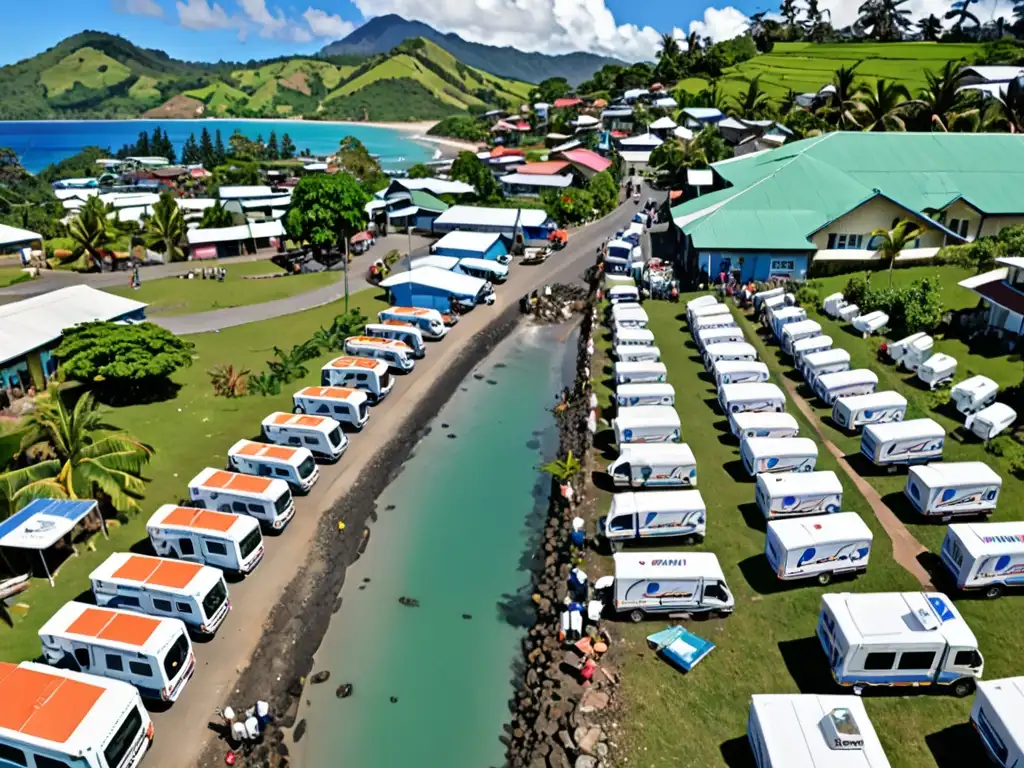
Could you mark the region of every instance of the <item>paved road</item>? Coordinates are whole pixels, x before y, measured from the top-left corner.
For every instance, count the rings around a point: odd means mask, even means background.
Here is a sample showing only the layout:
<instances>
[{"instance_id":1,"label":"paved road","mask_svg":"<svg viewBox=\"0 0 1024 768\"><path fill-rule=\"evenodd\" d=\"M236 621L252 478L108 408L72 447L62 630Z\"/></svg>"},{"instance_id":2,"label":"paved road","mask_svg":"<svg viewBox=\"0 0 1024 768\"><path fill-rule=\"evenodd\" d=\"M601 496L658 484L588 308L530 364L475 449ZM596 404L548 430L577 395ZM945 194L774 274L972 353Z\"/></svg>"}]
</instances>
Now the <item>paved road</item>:
<instances>
[{"instance_id":1,"label":"paved road","mask_svg":"<svg viewBox=\"0 0 1024 768\"><path fill-rule=\"evenodd\" d=\"M496 307L479 307L461 319L444 341L432 344L426 358L418 361L413 374L399 378L392 394L373 410L368 426L353 438L347 453L337 465L321 467L320 479L309 495L296 499L297 513L282 536L268 539L266 556L257 570L243 582L230 585L232 612L214 640L196 646L197 672L178 702L166 712L154 714L157 737L146 762L147 768L175 768L196 764L210 734L207 727L215 708L230 703L236 681L246 669L260 638L260 631L302 562L306 563L321 515L338 502L402 426L438 378L453 364L468 339L491 324L505 307L517 303L521 296L548 283L575 281L595 260L597 247L628 222L635 210L631 202L604 219L572 234L567 248L537 267L515 265L507 283L497 289ZM303 606L291 606L297 614Z\"/></svg>"}]
</instances>

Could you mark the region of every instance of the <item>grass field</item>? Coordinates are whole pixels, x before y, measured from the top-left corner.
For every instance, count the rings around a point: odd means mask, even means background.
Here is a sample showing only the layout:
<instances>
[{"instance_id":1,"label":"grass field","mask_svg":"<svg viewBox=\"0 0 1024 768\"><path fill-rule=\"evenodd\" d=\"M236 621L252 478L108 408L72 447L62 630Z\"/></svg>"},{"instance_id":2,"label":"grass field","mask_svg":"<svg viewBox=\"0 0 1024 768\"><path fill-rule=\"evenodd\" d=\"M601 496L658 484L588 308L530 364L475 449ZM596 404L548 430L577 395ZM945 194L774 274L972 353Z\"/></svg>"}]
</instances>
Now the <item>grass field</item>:
<instances>
[{"instance_id":1,"label":"grass field","mask_svg":"<svg viewBox=\"0 0 1024 768\"><path fill-rule=\"evenodd\" d=\"M356 78L347 82L327 96L325 103L337 98L350 95L361 89L378 81L383 80L408 78L419 82L439 100L451 106L464 110L470 106L484 104L481 100L469 94L464 93L418 62L414 57L405 54L401 54L390 58Z\"/></svg>"},{"instance_id":2,"label":"grass field","mask_svg":"<svg viewBox=\"0 0 1024 768\"><path fill-rule=\"evenodd\" d=\"M131 75L131 70L127 67L104 53L91 47L83 47L63 59L57 64L43 71L40 75L40 81L46 88L48 97L57 96L72 89L77 82L88 88L98 89L108 87L121 82Z\"/></svg>"},{"instance_id":3,"label":"grass field","mask_svg":"<svg viewBox=\"0 0 1024 768\"><path fill-rule=\"evenodd\" d=\"M201 88L185 91L184 95L192 97L204 102L208 108L218 113L225 113L235 104L247 102L248 98L247 94L222 82L217 82Z\"/></svg>"},{"instance_id":4,"label":"grass field","mask_svg":"<svg viewBox=\"0 0 1024 768\"><path fill-rule=\"evenodd\" d=\"M284 387L280 396L266 398L259 396L230 399L214 398L207 371L214 366L228 364L258 372L264 368L274 346L285 348L307 340L319 327L329 325L335 316L343 312L343 302L337 302L307 312L190 337L196 346L193 365L173 377L182 387L174 399L152 404L110 409L107 420L157 448L147 472L149 481L141 515L131 519L128 525L112 530L109 544L100 535L92 539L98 551L89 552L80 547L80 556L66 561L56 578L56 587L51 589L45 580L36 580L30 589L16 599L30 606L26 616L13 615L14 629L0 623L0 661L19 661L39 656L38 629L59 606L89 588L88 574L113 551L125 550L146 537L145 522L161 503L175 502L187 494L186 483L205 466L224 466L227 449L240 438L258 435L262 419L273 410L292 410L291 393L303 386L319 383L321 366L339 353L329 352L307 364L309 373L302 379ZM351 305L370 317L386 306L375 291L364 291L352 296Z\"/></svg>"},{"instance_id":5,"label":"grass field","mask_svg":"<svg viewBox=\"0 0 1024 768\"><path fill-rule=\"evenodd\" d=\"M329 90L335 88L343 79L351 74L357 68L353 66L336 66L329 63L302 59L293 59L288 61L271 63L257 69L245 69L233 71L231 76L240 87L257 89L269 82L274 82L280 79L285 79L296 72L301 71L310 74L315 72L319 74L324 84Z\"/></svg>"},{"instance_id":6,"label":"grass field","mask_svg":"<svg viewBox=\"0 0 1024 768\"><path fill-rule=\"evenodd\" d=\"M343 272L336 271L258 280L244 279L247 275L280 273L281 269L269 261L254 261L227 266L227 277L223 283L213 280L187 280L171 277L147 281L143 272L143 284L137 291L127 286L108 290L112 293L148 303L148 315L164 317L262 303L286 298L331 284L343 278Z\"/></svg>"},{"instance_id":7,"label":"grass field","mask_svg":"<svg viewBox=\"0 0 1024 768\"><path fill-rule=\"evenodd\" d=\"M685 326L685 301L692 296L683 296L679 304L648 302L645 307L677 398L684 442L691 446L698 463L698 483L708 508L708 536L700 548L717 553L736 600L736 613L724 620L689 622L690 629L719 646L696 670L685 676L661 661L646 647L645 636L667 625L657 619L638 625L617 622L612 630L619 643L614 662L622 673L624 709L617 738L633 766L754 766L744 734L750 695L758 692L828 692L834 688L814 631L820 597L826 588L808 585L780 587L764 559L764 523L753 501L753 484L738 465L738 447L715 403L715 387L701 364ZM924 693L907 697L876 694L866 696L866 706L892 765L901 768L982 764L981 746L967 724L971 701ZM1015 640L1021 625L1018 596L992 603L967 600L957 603L974 630L986 659L986 679L1020 673ZM875 534L868 572L857 580L836 582L827 590L864 591L914 590L918 585L911 575L892 560L891 543L866 501L848 478L844 480L844 509L858 512ZM605 416L611 416L607 334L599 333L596 388ZM745 334L757 345L777 384L790 372L777 358L779 350L756 339L753 325L743 319ZM1020 516L1021 483L1001 470L1006 486L998 520ZM950 443L947 459L985 458L978 445ZM863 355L868 345L837 328L826 328L841 346ZM592 553L586 568L592 579L609 571L610 558ZM888 495L901 489L904 478L871 478ZM917 525L913 530L929 548L941 541L942 529L934 526L926 536ZM843 473L828 452L821 447L817 467ZM787 409L798 421L802 435L816 436L799 411L791 403ZM857 439L834 436L849 453L858 451ZM614 456L614 449L598 456L598 469ZM597 508L607 512L608 496L603 493ZM607 434L598 433L598 445L607 444ZM650 549L680 549L665 544Z\"/></svg>"},{"instance_id":8,"label":"grass field","mask_svg":"<svg viewBox=\"0 0 1024 768\"><path fill-rule=\"evenodd\" d=\"M23 271L20 266L5 266L0 268L0 287L5 287L15 283L24 281L30 279L27 273Z\"/></svg>"},{"instance_id":9,"label":"grass field","mask_svg":"<svg viewBox=\"0 0 1024 768\"><path fill-rule=\"evenodd\" d=\"M779 99L791 89L798 93L815 92L832 80L833 74L838 68L858 65L857 74L864 82L883 78L900 82L910 90L913 96L926 85L925 72L939 70L947 60L972 59L980 47L969 43L863 43L840 44L782 43L776 45L771 53L763 54L726 70L719 82L726 94L737 96L751 79L760 75L762 88L774 99ZM702 78L690 78L682 86L691 93L697 93L708 85Z\"/></svg>"},{"instance_id":10,"label":"grass field","mask_svg":"<svg viewBox=\"0 0 1024 768\"><path fill-rule=\"evenodd\" d=\"M140 76L136 82L132 85L128 92L131 97L141 101L153 101L157 100L161 97L161 93L156 86L158 82L155 78L148 76Z\"/></svg>"}]
</instances>

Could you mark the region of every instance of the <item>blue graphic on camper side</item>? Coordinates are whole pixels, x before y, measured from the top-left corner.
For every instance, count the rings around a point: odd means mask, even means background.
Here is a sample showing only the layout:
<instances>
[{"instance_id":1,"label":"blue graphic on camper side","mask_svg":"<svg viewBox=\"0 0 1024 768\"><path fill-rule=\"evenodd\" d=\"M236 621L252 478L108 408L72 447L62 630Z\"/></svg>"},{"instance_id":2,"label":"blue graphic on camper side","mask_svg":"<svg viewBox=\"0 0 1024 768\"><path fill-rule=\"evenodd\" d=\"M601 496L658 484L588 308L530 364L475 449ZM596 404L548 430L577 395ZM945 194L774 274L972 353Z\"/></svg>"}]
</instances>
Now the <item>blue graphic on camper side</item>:
<instances>
[{"instance_id":1,"label":"blue graphic on camper side","mask_svg":"<svg viewBox=\"0 0 1024 768\"><path fill-rule=\"evenodd\" d=\"M950 620L954 620L955 616L951 608L941 596L929 596L928 600L938 617L943 623Z\"/></svg>"},{"instance_id":2,"label":"blue graphic on camper side","mask_svg":"<svg viewBox=\"0 0 1024 768\"><path fill-rule=\"evenodd\" d=\"M1005 766L1009 755L1009 750L1005 743L999 736L996 730L989 721L983 707L978 710L975 724L988 753L1001 766Z\"/></svg>"}]
</instances>

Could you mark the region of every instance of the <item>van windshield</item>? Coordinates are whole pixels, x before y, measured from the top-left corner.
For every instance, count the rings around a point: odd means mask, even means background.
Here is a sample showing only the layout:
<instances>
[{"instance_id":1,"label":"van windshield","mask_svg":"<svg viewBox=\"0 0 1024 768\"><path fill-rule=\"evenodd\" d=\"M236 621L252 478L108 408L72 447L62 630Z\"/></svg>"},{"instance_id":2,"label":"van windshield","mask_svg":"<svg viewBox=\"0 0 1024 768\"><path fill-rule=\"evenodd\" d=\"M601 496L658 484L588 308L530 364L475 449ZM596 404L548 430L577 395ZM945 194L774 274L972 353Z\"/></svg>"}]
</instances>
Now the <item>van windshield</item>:
<instances>
[{"instance_id":1,"label":"van windshield","mask_svg":"<svg viewBox=\"0 0 1024 768\"><path fill-rule=\"evenodd\" d=\"M122 763L137 739L142 728L142 717L137 706L133 706L104 749L104 757L109 768L118 768Z\"/></svg>"},{"instance_id":2,"label":"van windshield","mask_svg":"<svg viewBox=\"0 0 1024 768\"><path fill-rule=\"evenodd\" d=\"M183 670L188 654L188 641L186 635L182 633L167 653L163 661L163 667L168 681L173 681L178 674Z\"/></svg>"},{"instance_id":3,"label":"van windshield","mask_svg":"<svg viewBox=\"0 0 1024 768\"><path fill-rule=\"evenodd\" d=\"M316 465L314 460L312 457L308 457L299 465L298 471L300 478L305 479L312 475Z\"/></svg>"},{"instance_id":4,"label":"van windshield","mask_svg":"<svg viewBox=\"0 0 1024 768\"><path fill-rule=\"evenodd\" d=\"M329 433L328 437L330 444L336 447L341 444L342 435L340 427L336 427Z\"/></svg>"},{"instance_id":5,"label":"van windshield","mask_svg":"<svg viewBox=\"0 0 1024 768\"><path fill-rule=\"evenodd\" d=\"M207 594L204 598L202 604L205 616L208 619L214 616L227 599L227 588L222 578Z\"/></svg>"},{"instance_id":6,"label":"van windshield","mask_svg":"<svg viewBox=\"0 0 1024 768\"><path fill-rule=\"evenodd\" d=\"M262 540L262 535L259 527L255 527L252 531L243 538L239 544L240 555L243 560L246 558L258 547Z\"/></svg>"},{"instance_id":7,"label":"van windshield","mask_svg":"<svg viewBox=\"0 0 1024 768\"><path fill-rule=\"evenodd\" d=\"M277 515L283 515L286 511L291 503L292 499L290 491L286 491L279 496L275 502L275 510Z\"/></svg>"}]
</instances>

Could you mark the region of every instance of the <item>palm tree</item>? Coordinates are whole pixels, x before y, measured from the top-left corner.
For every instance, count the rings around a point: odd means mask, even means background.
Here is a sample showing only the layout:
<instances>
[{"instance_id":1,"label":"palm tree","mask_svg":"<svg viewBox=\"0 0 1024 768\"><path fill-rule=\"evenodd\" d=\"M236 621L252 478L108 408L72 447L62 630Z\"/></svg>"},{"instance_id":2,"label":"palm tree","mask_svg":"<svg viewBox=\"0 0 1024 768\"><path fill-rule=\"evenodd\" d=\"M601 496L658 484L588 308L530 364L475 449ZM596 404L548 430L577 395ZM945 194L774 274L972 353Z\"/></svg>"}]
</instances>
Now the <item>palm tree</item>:
<instances>
[{"instance_id":1,"label":"palm tree","mask_svg":"<svg viewBox=\"0 0 1024 768\"><path fill-rule=\"evenodd\" d=\"M187 238L187 229L182 212L170 193L164 193L153 207L153 214L146 222L146 243L148 247L157 249L164 254L167 263L185 258L181 243Z\"/></svg>"},{"instance_id":2,"label":"palm tree","mask_svg":"<svg viewBox=\"0 0 1024 768\"><path fill-rule=\"evenodd\" d=\"M952 121L971 111L971 106L959 90L964 76L959 62L947 61L938 73L930 71L925 73L927 84L916 101L927 109L930 122L944 132L949 130Z\"/></svg>"},{"instance_id":3,"label":"palm tree","mask_svg":"<svg viewBox=\"0 0 1024 768\"><path fill-rule=\"evenodd\" d=\"M660 50L657 52L656 56L659 61L666 58L677 62L682 52L677 39L670 33L661 34Z\"/></svg>"},{"instance_id":4,"label":"palm tree","mask_svg":"<svg viewBox=\"0 0 1024 768\"><path fill-rule=\"evenodd\" d=\"M797 95L796 91L790 88L780 101L779 108L779 114L783 116L790 114L796 106Z\"/></svg>"},{"instance_id":5,"label":"palm tree","mask_svg":"<svg viewBox=\"0 0 1024 768\"><path fill-rule=\"evenodd\" d=\"M934 13L919 20L916 25L924 40L931 42L937 42L941 36L942 30L942 22Z\"/></svg>"},{"instance_id":6,"label":"palm tree","mask_svg":"<svg viewBox=\"0 0 1024 768\"><path fill-rule=\"evenodd\" d=\"M699 93L695 99L695 106L714 108L724 112L728 106L726 97L724 93L720 88L717 80L711 80L708 85Z\"/></svg>"},{"instance_id":7,"label":"palm tree","mask_svg":"<svg viewBox=\"0 0 1024 768\"><path fill-rule=\"evenodd\" d=\"M769 97L762 89L760 85L760 75L751 79L745 92L739 97L733 99L732 106L738 118L752 120L762 118L770 109Z\"/></svg>"},{"instance_id":8,"label":"palm tree","mask_svg":"<svg viewBox=\"0 0 1024 768\"><path fill-rule=\"evenodd\" d=\"M700 35L695 32L691 32L686 39L687 49L686 48L687 57L691 62L700 56L702 49L702 44Z\"/></svg>"},{"instance_id":9,"label":"palm tree","mask_svg":"<svg viewBox=\"0 0 1024 768\"><path fill-rule=\"evenodd\" d=\"M874 86L862 87L856 96L858 112L865 116L862 131L905 131L906 127L903 116L910 95L904 85L879 78Z\"/></svg>"},{"instance_id":10,"label":"palm tree","mask_svg":"<svg viewBox=\"0 0 1024 768\"><path fill-rule=\"evenodd\" d=\"M287 384L296 379L304 377L308 374L308 368L302 364L309 358L303 358L304 350L297 346L286 352L275 346L273 350L276 360L268 361L267 365L271 375L282 383Z\"/></svg>"},{"instance_id":11,"label":"palm tree","mask_svg":"<svg viewBox=\"0 0 1024 768\"><path fill-rule=\"evenodd\" d=\"M222 205L221 201L217 200L213 206L205 209L198 227L202 229L231 227L234 223L234 215Z\"/></svg>"},{"instance_id":12,"label":"palm tree","mask_svg":"<svg viewBox=\"0 0 1024 768\"><path fill-rule=\"evenodd\" d=\"M883 260L888 262L889 270L889 284L891 288L894 264L896 259L908 244L916 240L925 232L925 228L910 220L902 220L896 224L893 230L877 229L872 232L872 239L882 238L876 247Z\"/></svg>"},{"instance_id":13,"label":"palm tree","mask_svg":"<svg viewBox=\"0 0 1024 768\"><path fill-rule=\"evenodd\" d=\"M37 399L35 411L27 417L27 431L21 442L22 451L44 452L48 457L38 463L0 475L0 495L7 500L12 513L31 501L40 498L63 499L94 499L100 494L108 498L113 508L120 512L139 512L138 500L144 494L145 486L141 473L154 451L130 435L106 423L92 393L85 393L70 410L53 387L47 395Z\"/></svg>"},{"instance_id":14,"label":"palm tree","mask_svg":"<svg viewBox=\"0 0 1024 768\"><path fill-rule=\"evenodd\" d=\"M943 15L945 19L956 19L953 25L953 30L957 32L962 32L964 24L969 20L973 22L976 27L980 27L980 21L977 16L969 10L971 5L979 2L979 0L955 0L951 5L951 9Z\"/></svg>"},{"instance_id":15,"label":"palm tree","mask_svg":"<svg viewBox=\"0 0 1024 768\"><path fill-rule=\"evenodd\" d=\"M857 106L855 99L858 89L856 85L856 71L861 62L859 62L849 67L841 67L835 71L831 83L833 91L830 101L830 107L835 110L835 123L839 126L857 124L852 112Z\"/></svg>"},{"instance_id":16,"label":"palm tree","mask_svg":"<svg viewBox=\"0 0 1024 768\"><path fill-rule=\"evenodd\" d=\"M898 40L902 39L903 32L911 27L910 10L902 7L910 0L866 0L858 9L860 24L866 28L871 28L872 36L880 40Z\"/></svg>"},{"instance_id":17,"label":"palm tree","mask_svg":"<svg viewBox=\"0 0 1024 768\"><path fill-rule=\"evenodd\" d=\"M785 20L788 27L792 28L796 26L797 18L799 11L795 0L782 0L779 9L780 14Z\"/></svg>"},{"instance_id":18,"label":"palm tree","mask_svg":"<svg viewBox=\"0 0 1024 768\"><path fill-rule=\"evenodd\" d=\"M656 148L651 155L650 164L658 173L660 183L666 188L673 189L681 189L685 187L687 170L692 168L697 169L706 168L708 164L706 154L696 139L686 142L674 137Z\"/></svg>"},{"instance_id":19,"label":"palm tree","mask_svg":"<svg viewBox=\"0 0 1024 768\"><path fill-rule=\"evenodd\" d=\"M986 130L1005 130L1011 133L1024 133L1024 77L1019 77L1010 81L1005 92L999 96L990 100L990 107L984 123Z\"/></svg>"},{"instance_id":20,"label":"palm tree","mask_svg":"<svg viewBox=\"0 0 1024 768\"><path fill-rule=\"evenodd\" d=\"M86 270L94 269L102 259L103 251L113 240L103 204L98 197L91 197L71 222L68 229L69 236L76 244L74 251L77 260L73 265L75 269Z\"/></svg>"}]
</instances>

